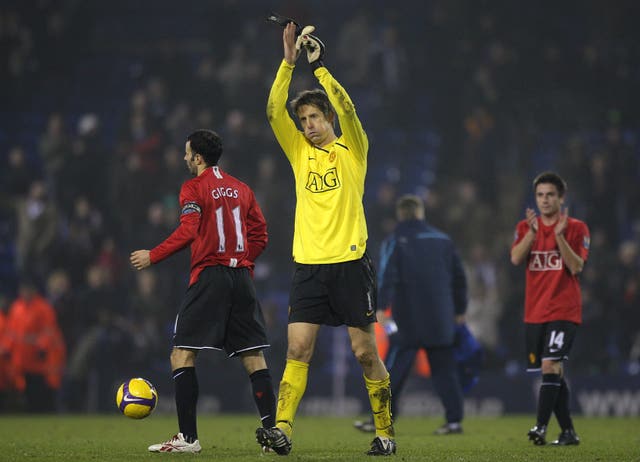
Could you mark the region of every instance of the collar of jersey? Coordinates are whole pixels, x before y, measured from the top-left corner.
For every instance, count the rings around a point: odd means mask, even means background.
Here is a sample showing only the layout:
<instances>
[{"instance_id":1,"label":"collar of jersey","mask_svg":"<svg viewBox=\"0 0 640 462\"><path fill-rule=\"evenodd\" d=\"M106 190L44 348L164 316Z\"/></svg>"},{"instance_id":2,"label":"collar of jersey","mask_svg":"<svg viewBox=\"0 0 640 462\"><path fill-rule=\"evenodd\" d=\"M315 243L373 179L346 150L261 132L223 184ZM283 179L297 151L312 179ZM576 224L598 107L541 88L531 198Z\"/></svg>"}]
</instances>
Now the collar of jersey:
<instances>
[{"instance_id":1,"label":"collar of jersey","mask_svg":"<svg viewBox=\"0 0 640 462\"><path fill-rule=\"evenodd\" d=\"M340 146L348 151L348 147L338 141L340 138L338 137L330 143L323 147L318 146L314 144L313 145L314 148L321 150L325 152L330 153L332 148L336 145Z\"/></svg>"}]
</instances>

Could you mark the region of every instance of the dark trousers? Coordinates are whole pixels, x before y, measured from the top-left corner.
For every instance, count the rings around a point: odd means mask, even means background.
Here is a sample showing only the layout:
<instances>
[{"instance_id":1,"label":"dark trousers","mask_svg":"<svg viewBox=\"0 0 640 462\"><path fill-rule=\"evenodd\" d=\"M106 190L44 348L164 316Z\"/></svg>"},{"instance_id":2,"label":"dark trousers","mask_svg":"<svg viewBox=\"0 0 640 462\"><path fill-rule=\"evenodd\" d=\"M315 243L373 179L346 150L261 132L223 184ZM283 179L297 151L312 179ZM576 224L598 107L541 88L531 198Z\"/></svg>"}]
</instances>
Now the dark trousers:
<instances>
[{"instance_id":1,"label":"dark trousers","mask_svg":"<svg viewBox=\"0 0 640 462\"><path fill-rule=\"evenodd\" d=\"M423 347L427 351L431 372L431 376L435 390L445 410L445 415L447 423L461 422L463 417L463 394L459 378L456 361L454 357L453 346L444 347ZM413 366L416 354L420 348L412 346L403 346L394 342L391 335L389 348L385 363L390 375L392 394L392 410L395 418L398 410L397 403Z\"/></svg>"}]
</instances>

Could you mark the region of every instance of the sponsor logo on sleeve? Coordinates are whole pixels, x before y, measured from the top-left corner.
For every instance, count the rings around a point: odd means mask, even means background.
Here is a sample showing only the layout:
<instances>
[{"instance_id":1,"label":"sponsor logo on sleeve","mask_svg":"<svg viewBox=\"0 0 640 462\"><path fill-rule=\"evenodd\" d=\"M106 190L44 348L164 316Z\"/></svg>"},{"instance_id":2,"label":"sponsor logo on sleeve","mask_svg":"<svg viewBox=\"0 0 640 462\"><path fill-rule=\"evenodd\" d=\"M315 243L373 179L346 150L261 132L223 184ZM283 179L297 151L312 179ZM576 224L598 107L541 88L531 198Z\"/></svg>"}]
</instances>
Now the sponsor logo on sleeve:
<instances>
[{"instance_id":1,"label":"sponsor logo on sleeve","mask_svg":"<svg viewBox=\"0 0 640 462\"><path fill-rule=\"evenodd\" d=\"M583 247L587 250L589 250L590 246L590 237L588 236L584 236L583 241Z\"/></svg>"}]
</instances>

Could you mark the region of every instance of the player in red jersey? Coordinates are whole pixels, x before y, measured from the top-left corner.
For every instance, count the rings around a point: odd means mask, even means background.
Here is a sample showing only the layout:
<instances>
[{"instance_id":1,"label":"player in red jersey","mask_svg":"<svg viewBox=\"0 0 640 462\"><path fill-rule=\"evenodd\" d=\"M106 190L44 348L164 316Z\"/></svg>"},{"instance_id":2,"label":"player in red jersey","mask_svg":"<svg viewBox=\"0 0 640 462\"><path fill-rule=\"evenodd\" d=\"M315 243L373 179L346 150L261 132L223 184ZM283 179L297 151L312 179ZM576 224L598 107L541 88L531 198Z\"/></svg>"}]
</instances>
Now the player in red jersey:
<instances>
[{"instance_id":1,"label":"player in red jersey","mask_svg":"<svg viewBox=\"0 0 640 462\"><path fill-rule=\"evenodd\" d=\"M537 423L528 433L529 439L537 445L545 445L547 426L553 411L562 430L557 440L551 443L557 445L577 445L580 441L574 430L569 408L569 390L563 375L562 361L568 358L577 328L581 321L582 302L578 277L588 257L590 237L587 225L582 221L569 217L567 209L563 205L567 187L565 181L558 175L552 172L544 172L536 177L533 184L536 203L540 216L532 209L526 209L526 218L518 223L514 242L511 249L511 260L514 265L526 264L525 315L528 371L543 371L537 409Z\"/></svg>"},{"instance_id":2,"label":"player in red jersey","mask_svg":"<svg viewBox=\"0 0 640 462\"><path fill-rule=\"evenodd\" d=\"M211 130L197 130L187 138L184 159L189 171L196 177L183 183L179 197L181 209L180 225L166 240L151 250L138 250L131 253L130 261L136 269L141 270L159 262L186 247L191 245L191 270L189 286L175 321L173 337L173 347L170 358L175 386L175 396L179 427L179 433L167 441L149 446L150 452L200 452L196 422L196 406L198 395L198 383L195 371L195 360L199 351L204 349L225 350L229 356L239 356L251 380L254 398L264 426L269 428L275 425L275 397L271 379L262 350L268 346L263 315L257 299L251 273L255 260L267 245L267 229L265 219L252 191L248 186L220 169L217 164L222 152L221 138Z\"/></svg>"}]
</instances>

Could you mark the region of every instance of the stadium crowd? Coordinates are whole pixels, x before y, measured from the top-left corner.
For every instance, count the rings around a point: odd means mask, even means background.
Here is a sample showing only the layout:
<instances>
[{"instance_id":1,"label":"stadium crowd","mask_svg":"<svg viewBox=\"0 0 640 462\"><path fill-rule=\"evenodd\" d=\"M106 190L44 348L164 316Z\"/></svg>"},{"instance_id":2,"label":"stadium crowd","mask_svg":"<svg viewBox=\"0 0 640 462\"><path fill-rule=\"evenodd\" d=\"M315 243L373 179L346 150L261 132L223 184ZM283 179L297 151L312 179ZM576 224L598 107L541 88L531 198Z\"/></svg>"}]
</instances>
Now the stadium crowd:
<instances>
[{"instance_id":1,"label":"stadium crowd","mask_svg":"<svg viewBox=\"0 0 640 462\"><path fill-rule=\"evenodd\" d=\"M196 128L212 128L221 134L226 149L222 167L252 186L269 225L270 244L256 264L255 278L269 327L275 368L283 361L294 203L291 171L269 129L264 110L282 32L265 21L262 1L195 2L191 11L170 2L84 2L45 0L38 2L8 1L0 9L0 94L4 102L0 114L0 391L5 397L0 409L50 410L46 403L31 407L13 396L25 396L25 378L41 377L35 386L57 391L56 409L66 411L111 410L113 385L125 376L164 376L175 308L187 285L188 252L148 272L131 271L127 254L144 243L162 241L178 221L177 192L188 174L182 159L185 136ZM640 112L637 108L640 52L633 1L614 9L595 1L553 5L553 14L539 3L447 1L407 2L411 15L395 4L328 0L341 8L340 20L326 2L275 2L276 11L314 25L329 49L325 60L350 92L371 141L365 199L372 257L395 224L394 203L402 193L416 193L426 201L428 221L450 234L459 247L470 285L469 326L488 352L484 373L509 374L521 372L524 275L507 260L515 225L529 205L531 179L541 170L554 169L568 180L570 214L587 222L592 232L591 255L583 275L584 312L571 369L588 374L640 373ZM312 86L311 73L297 72L291 92ZM317 362L332 351L320 342ZM26 346L32 350L27 356L17 353ZM50 313L35 316L29 309Z\"/></svg>"}]
</instances>

